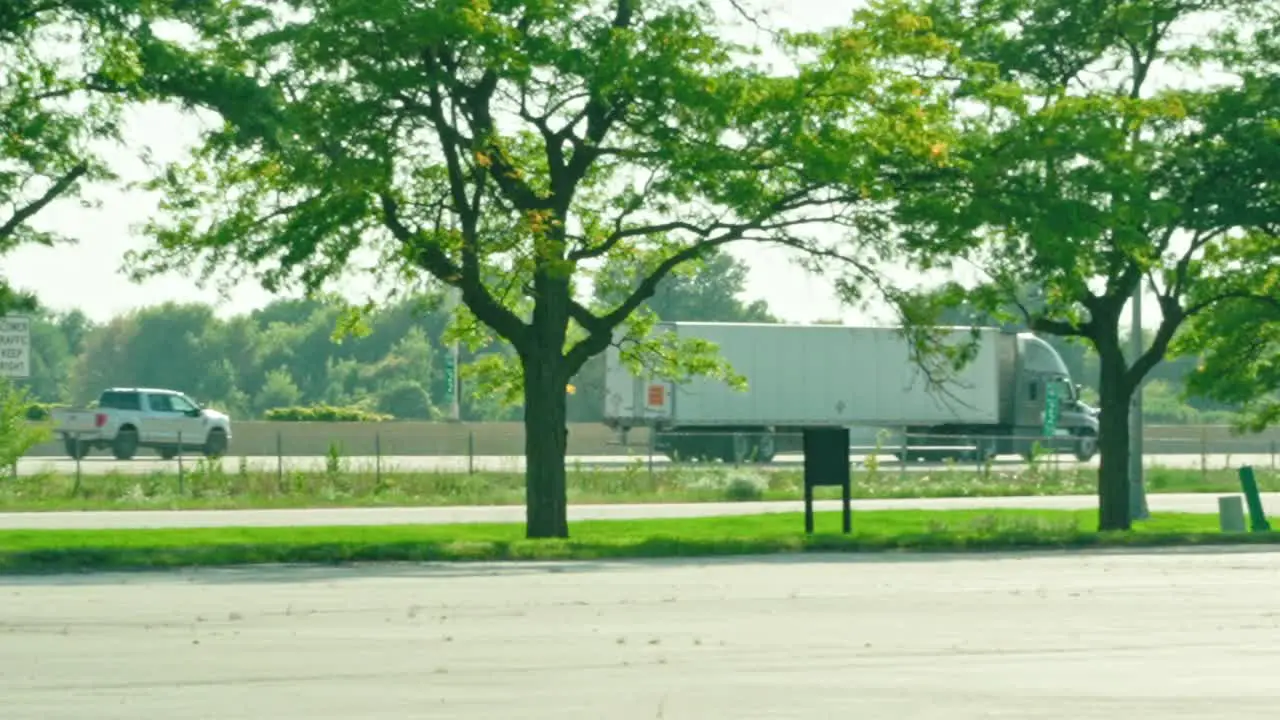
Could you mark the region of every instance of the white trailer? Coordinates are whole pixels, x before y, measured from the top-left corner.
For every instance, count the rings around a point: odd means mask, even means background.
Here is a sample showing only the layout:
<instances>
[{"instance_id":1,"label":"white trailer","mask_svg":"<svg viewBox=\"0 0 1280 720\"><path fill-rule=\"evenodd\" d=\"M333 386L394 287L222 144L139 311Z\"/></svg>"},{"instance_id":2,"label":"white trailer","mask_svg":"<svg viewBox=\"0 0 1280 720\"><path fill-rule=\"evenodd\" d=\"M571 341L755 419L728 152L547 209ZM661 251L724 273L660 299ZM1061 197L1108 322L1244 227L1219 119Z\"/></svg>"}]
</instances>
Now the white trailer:
<instances>
[{"instance_id":1,"label":"white trailer","mask_svg":"<svg viewBox=\"0 0 1280 720\"><path fill-rule=\"evenodd\" d=\"M793 435L804 427L859 426L897 429L913 437L912 445L932 447L962 447L987 458L1005 452L1029 453L1042 427L1046 384L1056 384L1062 414L1058 424L1069 441L1061 444L1082 455L1093 455L1098 425L1091 410L1079 403L1077 391L1062 360L1049 344L1029 333L1005 333L995 329L980 329L974 359L940 385L916 362L910 341L897 329L853 326L675 322L660 324L658 331L712 342L736 374L746 377L747 390L738 390L717 379L701 377L679 384L650 373L631 374L614 347L606 357L605 422L616 428L651 427L656 433L658 449L674 457L770 460L783 435ZM970 328L949 328L948 341L962 344L974 338ZM1025 447L1004 439L1025 435ZM921 451L919 457L939 454Z\"/></svg>"}]
</instances>

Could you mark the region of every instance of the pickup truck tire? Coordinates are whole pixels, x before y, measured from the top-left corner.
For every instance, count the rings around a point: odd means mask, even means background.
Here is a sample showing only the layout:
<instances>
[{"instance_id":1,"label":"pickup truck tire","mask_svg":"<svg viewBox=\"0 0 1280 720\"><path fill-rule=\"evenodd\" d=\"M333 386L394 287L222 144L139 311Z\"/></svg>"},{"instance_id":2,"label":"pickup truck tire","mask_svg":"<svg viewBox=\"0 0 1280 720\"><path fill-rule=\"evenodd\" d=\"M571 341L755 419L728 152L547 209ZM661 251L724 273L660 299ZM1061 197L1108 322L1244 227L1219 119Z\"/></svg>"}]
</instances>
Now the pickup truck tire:
<instances>
[{"instance_id":1,"label":"pickup truck tire","mask_svg":"<svg viewBox=\"0 0 1280 720\"><path fill-rule=\"evenodd\" d=\"M85 458L89 453L90 448L89 444L76 438L66 437L64 440L64 446L66 453L71 459L78 460Z\"/></svg>"},{"instance_id":2,"label":"pickup truck tire","mask_svg":"<svg viewBox=\"0 0 1280 720\"><path fill-rule=\"evenodd\" d=\"M219 428L215 428L210 431L207 437L203 450L204 455L209 458L219 458L226 452L228 445L228 441L225 431Z\"/></svg>"},{"instance_id":3,"label":"pickup truck tire","mask_svg":"<svg viewBox=\"0 0 1280 720\"><path fill-rule=\"evenodd\" d=\"M119 430L113 443L112 450L114 457L119 460L130 460L134 458L138 450L139 439L137 430L131 427L124 427Z\"/></svg>"}]
</instances>

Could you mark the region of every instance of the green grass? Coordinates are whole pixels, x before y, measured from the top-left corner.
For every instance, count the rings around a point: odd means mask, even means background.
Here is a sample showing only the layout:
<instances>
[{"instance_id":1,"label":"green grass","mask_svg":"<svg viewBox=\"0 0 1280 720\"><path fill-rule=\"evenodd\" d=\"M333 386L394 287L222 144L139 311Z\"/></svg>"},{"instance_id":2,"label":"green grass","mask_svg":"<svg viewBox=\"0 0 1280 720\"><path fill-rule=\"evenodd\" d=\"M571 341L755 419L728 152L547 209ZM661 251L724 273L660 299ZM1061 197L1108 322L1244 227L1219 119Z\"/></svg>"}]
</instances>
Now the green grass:
<instances>
[{"instance_id":1,"label":"green grass","mask_svg":"<svg viewBox=\"0 0 1280 720\"><path fill-rule=\"evenodd\" d=\"M532 541L524 539L522 524L480 524L420 526L99 530L0 531L0 574L287 563L330 564L379 561L575 560L740 555L822 551L867 552L899 550L948 552L1277 542L1280 533L1226 535L1217 531L1215 517L1189 514L1159 514L1131 532L1102 534L1091 531L1097 515L1091 511L976 510L972 511L884 511L855 513L853 535L838 535L839 513L820 513L816 519L818 535L804 536L802 514L706 518L575 522L570 540Z\"/></svg>"},{"instance_id":2,"label":"green grass","mask_svg":"<svg viewBox=\"0 0 1280 720\"><path fill-rule=\"evenodd\" d=\"M180 479L176 473L84 475L78 488L74 478L64 475L36 475L0 480L0 511L199 509L486 505L516 505L524 503L524 477L518 473L377 473L364 468L342 467L333 472L256 472L244 469L227 470L197 462ZM650 503L774 500L800 498L802 482L799 470L762 470L746 468L685 468L648 470L643 464L610 471L569 470L568 489L571 504ZM1071 469L1056 471L1049 465L1017 472L957 468L899 474L896 468L854 473L852 488L854 498L998 497L1093 494L1096 482L1095 471ZM1146 475L1149 492L1232 492L1240 489L1234 471L1151 468ZM1263 491L1280 491L1280 473L1260 469L1257 479ZM818 498L837 498L835 488L820 488Z\"/></svg>"}]
</instances>

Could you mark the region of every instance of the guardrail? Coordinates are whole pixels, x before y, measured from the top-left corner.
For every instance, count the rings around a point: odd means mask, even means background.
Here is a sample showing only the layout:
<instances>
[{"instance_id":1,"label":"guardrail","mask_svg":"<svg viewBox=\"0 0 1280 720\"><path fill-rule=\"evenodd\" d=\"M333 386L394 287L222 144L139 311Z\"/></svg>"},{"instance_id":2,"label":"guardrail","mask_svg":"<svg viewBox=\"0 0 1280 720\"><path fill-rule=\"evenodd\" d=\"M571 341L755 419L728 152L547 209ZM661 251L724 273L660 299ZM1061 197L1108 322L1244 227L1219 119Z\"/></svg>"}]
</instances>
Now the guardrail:
<instances>
[{"instance_id":1,"label":"guardrail","mask_svg":"<svg viewBox=\"0 0 1280 720\"><path fill-rule=\"evenodd\" d=\"M334 451L346 456L446 456L495 457L524 455L524 432L521 423L471 423L415 422L360 423L233 421L230 457L323 456ZM1188 426L1148 425L1143 439L1147 455L1273 455L1280 451L1280 428L1259 434L1235 435L1228 426ZM596 423L570 423L568 437L568 456L586 457L647 456L651 451L650 433L642 428L629 432L626 445L621 444L615 431ZM61 441L44 443L28 453L28 457L56 457L65 455ZM868 450L875 440L855 439L853 444ZM892 442L881 447L884 456L894 452Z\"/></svg>"}]
</instances>

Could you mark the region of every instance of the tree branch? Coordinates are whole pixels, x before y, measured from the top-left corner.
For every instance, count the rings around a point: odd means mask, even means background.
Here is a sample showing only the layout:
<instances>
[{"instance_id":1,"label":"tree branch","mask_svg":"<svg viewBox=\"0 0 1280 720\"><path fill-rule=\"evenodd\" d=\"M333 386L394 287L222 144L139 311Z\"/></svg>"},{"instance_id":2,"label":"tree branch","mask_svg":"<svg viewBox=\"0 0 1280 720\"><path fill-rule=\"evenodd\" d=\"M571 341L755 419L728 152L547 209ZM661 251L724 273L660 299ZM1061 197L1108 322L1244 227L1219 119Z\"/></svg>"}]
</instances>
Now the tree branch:
<instances>
[{"instance_id":1,"label":"tree branch","mask_svg":"<svg viewBox=\"0 0 1280 720\"><path fill-rule=\"evenodd\" d=\"M382 208L384 224L392 234L412 255L412 261L429 272L442 282L461 291L463 301L479 320L483 322L518 349L526 343L527 327L515 314L494 299L484 286L479 274L458 268L435 242L423 242L423 233L411 229L404 224L399 212L399 203L391 194L384 192L379 195Z\"/></svg>"},{"instance_id":2,"label":"tree branch","mask_svg":"<svg viewBox=\"0 0 1280 720\"><path fill-rule=\"evenodd\" d=\"M0 243L6 242L29 220L65 193L81 178L88 173L89 167L87 162L81 161L54 182L40 197L23 207L17 209L9 220L0 226Z\"/></svg>"},{"instance_id":3,"label":"tree branch","mask_svg":"<svg viewBox=\"0 0 1280 720\"><path fill-rule=\"evenodd\" d=\"M574 147L574 151L562 175L551 175L555 194L566 209L572 200L573 190L582 179L598 156L598 148L612 127L625 113L630 103L628 95L616 93L605 97L597 89L593 89L584 110L587 126L582 138L573 137L571 130L572 123L561 130ZM618 0L611 28L623 31L631 26L634 13L634 0Z\"/></svg>"}]
</instances>

